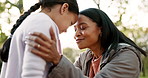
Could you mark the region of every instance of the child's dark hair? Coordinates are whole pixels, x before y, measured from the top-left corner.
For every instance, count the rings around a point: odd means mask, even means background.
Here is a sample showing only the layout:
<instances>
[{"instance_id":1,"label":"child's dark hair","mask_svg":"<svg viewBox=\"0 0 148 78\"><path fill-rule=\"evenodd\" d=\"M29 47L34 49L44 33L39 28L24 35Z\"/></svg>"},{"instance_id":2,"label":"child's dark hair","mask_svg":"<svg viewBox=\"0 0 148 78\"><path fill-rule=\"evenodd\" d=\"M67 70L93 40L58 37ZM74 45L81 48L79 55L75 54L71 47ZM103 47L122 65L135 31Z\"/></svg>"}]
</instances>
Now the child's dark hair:
<instances>
[{"instance_id":1,"label":"child's dark hair","mask_svg":"<svg viewBox=\"0 0 148 78\"><path fill-rule=\"evenodd\" d=\"M40 1L30 8L29 10L19 17L19 18L16 22L16 24L14 24L12 29L11 30L11 35L5 42L2 48L1 50L0 48L0 57L2 61L7 62L9 53L9 49L11 41L11 36L12 38L13 34L15 31L27 16L31 14L33 12L40 8L41 5L42 8L46 8L46 7L50 9L51 8L55 5L60 4L68 3L69 5L69 11L74 13L78 15L79 14L79 10L78 5L76 0L40 0Z\"/></svg>"}]
</instances>

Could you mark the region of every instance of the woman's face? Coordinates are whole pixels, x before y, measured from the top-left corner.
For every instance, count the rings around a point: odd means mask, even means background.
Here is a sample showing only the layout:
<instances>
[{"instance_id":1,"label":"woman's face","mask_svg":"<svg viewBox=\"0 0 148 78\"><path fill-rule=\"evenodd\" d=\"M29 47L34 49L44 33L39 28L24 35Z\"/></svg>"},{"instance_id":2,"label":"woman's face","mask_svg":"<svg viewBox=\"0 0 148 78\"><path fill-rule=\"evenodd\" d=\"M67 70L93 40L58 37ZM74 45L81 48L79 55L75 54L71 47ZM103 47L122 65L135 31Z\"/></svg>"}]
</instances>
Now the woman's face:
<instances>
[{"instance_id":1,"label":"woman's face","mask_svg":"<svg viewBox=\"0 0 148 78\"><path fill-rule=\"evenodd\" d=\"M99 41L99 36L101 32L100 26L99 28L97 25L97 24L87 17L83 15L80 15L77 23L74 27L75 29L75 36L74 37L79 48L81 49L94 47L99 45L100 44Z\"/></svg>"}]
</instances>

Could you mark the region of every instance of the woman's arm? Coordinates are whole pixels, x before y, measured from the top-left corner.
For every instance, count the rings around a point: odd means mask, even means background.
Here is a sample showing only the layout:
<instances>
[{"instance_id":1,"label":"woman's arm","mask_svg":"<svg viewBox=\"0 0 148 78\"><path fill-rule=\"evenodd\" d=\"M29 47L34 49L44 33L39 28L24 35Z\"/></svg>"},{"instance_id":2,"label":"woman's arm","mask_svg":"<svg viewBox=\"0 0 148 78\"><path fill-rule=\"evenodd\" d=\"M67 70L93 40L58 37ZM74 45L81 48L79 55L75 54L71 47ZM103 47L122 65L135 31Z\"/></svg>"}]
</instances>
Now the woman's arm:
<instances>
[{"instance_id":1,"label":"woman's arm","mask_svg":"<svg viewBox=\"0 0 148 78\"><path fill-rule=\"evenodd\" d=\"M107 64L106 64L101 71L96 74L94 78L125 78L129 77L132 78L136 78L138 77L140 72L139 65L139 61L135 53L128 49L123 49L125 50L120 50L119 55L118 55ZM57 63L54 65L56 65L49 74L48 77L51 78L89 78L87 77L82 73L81 68L74 66L66 57L62 56L61 55L60 59L58 59ZM31 50L31 51L44 59L49 62L53 62L54 64L54 62L57 58L53 57L59 55L56 49L56 48L50 48L50 49L45 47L44 48L46 48L46 50L40 49L44 46L39 47L41 48L35 47L37 50ZM45 44L48 42L45 41L49 41L48 43L50 44L49 46L51 47L52 46L54 47L55 45L56 44L52 44L52 45L49 43L50 41L50 39L48 40L48 39L43 33L42 36L40 36L33 34L31 35L36 36L40 37L38 38L40 39L37 39L33 40L37 43L42 44L40 45ZM80 62L80 59L77 61ZM55 42L52 40L51 40L51 41ZM79 66L78 64L77 66ZM48 51L49 50L51 51Z\"/></svg>"},{"instance_id":2,"label":"woman's arm","mask_svg":"<svg viewBox=\"0 0 148 78\"><path fill-rule=\"evenodd\" d=\"M76 67L64 56L63 55L58 65L54 68L53 69L51 73L49 73L48 78L88 78L88 77L84 75L80 69L81 68Z\"/></svg>"}]
</instances>

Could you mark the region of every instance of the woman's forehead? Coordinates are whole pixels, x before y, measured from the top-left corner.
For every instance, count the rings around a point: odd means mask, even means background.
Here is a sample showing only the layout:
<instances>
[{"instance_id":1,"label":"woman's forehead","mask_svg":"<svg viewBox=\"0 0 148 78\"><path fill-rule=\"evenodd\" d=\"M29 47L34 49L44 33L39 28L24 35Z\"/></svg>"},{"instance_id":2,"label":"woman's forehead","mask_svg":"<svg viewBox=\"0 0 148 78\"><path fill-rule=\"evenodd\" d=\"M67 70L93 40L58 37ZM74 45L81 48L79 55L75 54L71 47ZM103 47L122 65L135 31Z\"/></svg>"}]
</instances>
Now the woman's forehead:
<instances>
[{"instance_id":1,"label":"woman's forehead","mask_svg":"<svg viewBox=\"0 0 148 78\"><path fill-rule=\"evenodd\" d=\"M88 24L84 21L77 21L74 25L74 27L83 25L84 24Z\"/></svg>"},{"instance_id":2,"label":"woman's forehead","mask_svg":"<svg viewBox=\"0 0 148 78\"><path fill-rule=\"evenodd\" d=\"M92 19L84 15L79 15L78 20L78 22L87 21L92 21Z\"/></svg>"},{"instance_id":3,"label":"woman's forehead","mask_svg":"<svg viewBox=\"0 0 148 78\"><path fill-rule=\"evenodd\" d=\"M90 18L84 15L80 14L77 21L74 25L74 27L79 26L85 24L89 24L87 23L93 22Z\"/></svg>"}]
</instances>

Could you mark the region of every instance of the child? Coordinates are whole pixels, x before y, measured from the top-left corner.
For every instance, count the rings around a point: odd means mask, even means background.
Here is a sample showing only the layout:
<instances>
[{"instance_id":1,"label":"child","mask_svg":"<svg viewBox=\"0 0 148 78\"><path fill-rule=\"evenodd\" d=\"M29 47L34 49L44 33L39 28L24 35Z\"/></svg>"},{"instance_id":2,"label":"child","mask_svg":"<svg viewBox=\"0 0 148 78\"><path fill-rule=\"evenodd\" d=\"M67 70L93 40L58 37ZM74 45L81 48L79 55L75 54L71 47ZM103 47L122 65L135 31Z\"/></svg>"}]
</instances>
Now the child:
<instances>
[{"instance_id":1,"label":"child","mask_svg":"<svg viewBox=\"0 0 148 78\"><path fill-rule=\"evenodd\" d=\"M30 46L26 45L25 40L26 42L26 38L25 38L28 34L30 32L41 32L45 34L46 36L50 38L49 29L52 27L56 35L56 40L58 41L59 38L58 37L59 33L66 32L67 28L76 22L78 17L79 12L78 7L76 0L41 0L33 6L18 19L11 32L12 33L14 33L12 37L9 52L8 62L3 62L1 74L1 78L27 78L25 77L32 78L46 78L49 70L47 70L51 67L51 63L48 63L41 58L35 55L30 52L29 48L31 48ZM39 13L30 15L31 12L35 11L40 8L41 5L41 10ZM15 31L16 27L18 29ZM60 51L60 46L59 48L59 53ZM60 42L56 43L59 44L60 44Z\"/></svg>"}]
</instances>

